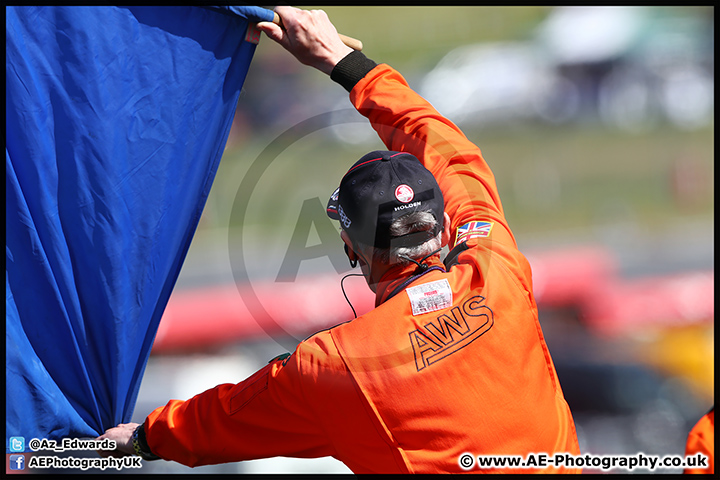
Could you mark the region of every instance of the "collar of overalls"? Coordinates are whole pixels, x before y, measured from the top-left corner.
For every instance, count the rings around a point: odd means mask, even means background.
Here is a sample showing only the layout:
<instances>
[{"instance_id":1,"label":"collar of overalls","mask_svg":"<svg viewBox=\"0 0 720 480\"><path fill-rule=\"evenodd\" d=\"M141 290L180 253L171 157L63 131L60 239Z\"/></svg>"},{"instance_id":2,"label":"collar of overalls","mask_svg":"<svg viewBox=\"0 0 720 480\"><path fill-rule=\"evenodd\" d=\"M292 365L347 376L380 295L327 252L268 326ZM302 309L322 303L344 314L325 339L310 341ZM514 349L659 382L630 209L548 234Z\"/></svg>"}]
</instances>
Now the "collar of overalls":
<instances>
[{"instance_id":1,"label":"collar of overalls","mask_svg":"<svg viewBox=\"0 0 720 480\"><path fill-rule=\"evenodd\" d=\"M376 307L393 297L419 279L433 272L446 272L445 267L438 254L426 259L423 263L428 268L421 268L417 264L411 263L405 265L399 264L389 269L383 275L376 289Z\"/></svg>"}]
</instances>

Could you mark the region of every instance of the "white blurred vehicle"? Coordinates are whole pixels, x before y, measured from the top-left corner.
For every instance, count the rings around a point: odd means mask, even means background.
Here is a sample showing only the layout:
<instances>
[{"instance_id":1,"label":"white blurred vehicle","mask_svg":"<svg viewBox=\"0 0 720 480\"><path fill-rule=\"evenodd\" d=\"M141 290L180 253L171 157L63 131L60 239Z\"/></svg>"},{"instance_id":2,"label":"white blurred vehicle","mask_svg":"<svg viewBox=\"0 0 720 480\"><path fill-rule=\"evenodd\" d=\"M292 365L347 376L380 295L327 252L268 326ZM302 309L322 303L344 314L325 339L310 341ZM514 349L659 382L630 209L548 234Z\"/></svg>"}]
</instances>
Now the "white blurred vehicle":
<instances>
[{"instance_id":1,"label":"white blurred vehicle","mask_svg":"<svg viewBox=\"0 0 720 480\"><path fill-rule=\"evenodd\" d=\"M557 72L574 84L580 93L581 107L578 113L584 116L595 116L607 124L630 130L646 129L661 121L666 121L680 128L692 129L706 125L712 121L714 110L714 76L713 23L711 11L700 7L580 6L557 7L537 29L536 40L545 50L556 67Z\"/></svg>"},{"instance_id":2,"label":"white blurred vehicle","mask_svg":"<svg viewBox=\"0 0 720 480\"><path fill-rule=\"evenodd\" d=\"M561 121L571 114L576 105L577 95L573 85L554 74L552 63L544 51L529 43L521 42L502 42L469 45L457 48L448 53L422 81L418 91L441 113L460 125L478 125L540 117L546 120Z\"/></svg>"}]
</instances>

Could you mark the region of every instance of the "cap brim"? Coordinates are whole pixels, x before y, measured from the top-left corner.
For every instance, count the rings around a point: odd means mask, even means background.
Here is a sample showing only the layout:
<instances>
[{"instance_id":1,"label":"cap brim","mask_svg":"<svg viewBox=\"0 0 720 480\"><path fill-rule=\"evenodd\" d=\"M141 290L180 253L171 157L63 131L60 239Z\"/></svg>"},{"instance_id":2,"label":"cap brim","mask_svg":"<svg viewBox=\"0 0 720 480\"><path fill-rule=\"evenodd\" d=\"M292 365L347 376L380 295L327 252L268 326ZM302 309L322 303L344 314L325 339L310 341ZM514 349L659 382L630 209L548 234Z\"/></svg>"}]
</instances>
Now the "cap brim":
<instances>
[{"instance_id":1,"label":"cap brim","mask_svg":"<svg viewBox=\"0 0 720 480\"><path fill-rule=\"evenodd\" d=\"M327 205L326 212L329 217L334 220L341 220L338 212L339 198L339 186L333 193L330 198Z\"/></svg>"}]
</instances>

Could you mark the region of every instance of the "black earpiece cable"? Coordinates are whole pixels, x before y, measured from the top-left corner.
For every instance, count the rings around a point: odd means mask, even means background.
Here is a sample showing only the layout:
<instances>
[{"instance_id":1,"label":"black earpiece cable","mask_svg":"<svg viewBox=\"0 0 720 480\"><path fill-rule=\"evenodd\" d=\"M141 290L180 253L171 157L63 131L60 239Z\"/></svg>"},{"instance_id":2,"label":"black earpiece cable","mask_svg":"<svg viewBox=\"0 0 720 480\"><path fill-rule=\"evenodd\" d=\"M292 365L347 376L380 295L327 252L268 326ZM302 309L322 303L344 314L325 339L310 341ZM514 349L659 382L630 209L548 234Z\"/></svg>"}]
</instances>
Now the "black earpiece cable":
<instances>
[{"instance_id":1,"label":"black earpiece cable","mask_svg":"<svg viewBox=\"0 0 720 480\"><path fill-rule=\"evenodd\" d=\"M351 273L344 276L341 280L341 286L342 292L348 304L352 310L355 318L357 318L357 314L348 297L345 291L344 286L344 280L350 276L364 276L363 274L355 273Z\"/></svg>"},{"instance_id":2,"label":"black earpiece cable","mask_svg":"<svg viewBox=\"0 0 720 480\"><path fill-rule=\"evenodd\" d=\"M436 254L442 250L441 247L422 258L419 262L405 255L397 255L400 257L411 262L416 264L418 267L418 273L424 273L430 266L424 263L429 257Z\"/></svg>"}]
</instances>

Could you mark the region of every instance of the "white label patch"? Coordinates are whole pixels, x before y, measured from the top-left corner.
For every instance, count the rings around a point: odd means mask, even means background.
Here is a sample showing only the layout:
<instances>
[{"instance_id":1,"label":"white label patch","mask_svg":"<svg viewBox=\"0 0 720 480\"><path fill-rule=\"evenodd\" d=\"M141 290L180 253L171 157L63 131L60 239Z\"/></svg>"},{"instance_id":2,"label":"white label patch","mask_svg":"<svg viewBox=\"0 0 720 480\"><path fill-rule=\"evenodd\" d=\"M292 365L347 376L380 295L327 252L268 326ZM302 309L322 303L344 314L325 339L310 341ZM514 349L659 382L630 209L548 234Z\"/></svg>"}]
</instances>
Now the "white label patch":
<instances>
[{"instance_id":1,"label":"white label patch","mask_svg":"<svg viewBox=\"0 0 720 480\"><path fill-rule=\"evenodd\" d=\"M443 309L452 306L452 291L447 279L444 279L411 287L405 290L410 300L412 308L413 315L418 315Z\"/></svg>"}]
</instances>

